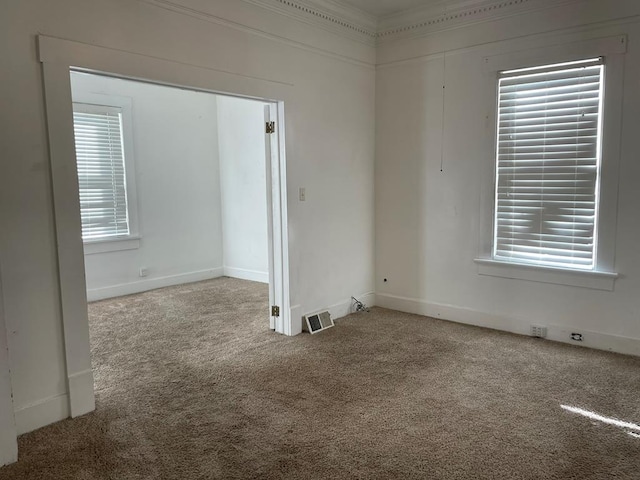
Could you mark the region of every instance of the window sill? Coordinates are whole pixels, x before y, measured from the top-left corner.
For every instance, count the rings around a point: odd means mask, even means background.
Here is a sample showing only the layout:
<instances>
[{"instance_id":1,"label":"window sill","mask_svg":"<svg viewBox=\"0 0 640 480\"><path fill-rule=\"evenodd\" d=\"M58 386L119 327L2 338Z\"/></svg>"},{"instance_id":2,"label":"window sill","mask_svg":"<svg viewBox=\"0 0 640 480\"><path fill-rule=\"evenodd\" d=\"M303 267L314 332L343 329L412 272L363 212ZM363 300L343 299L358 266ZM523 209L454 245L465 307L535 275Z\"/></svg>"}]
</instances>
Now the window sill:
<instances>
[{"instance_id":1,"label":"window sill","mask_svg":"<svg viewBox=\"0 0 640 480\"><path fill-rule=\"evenodd\" d=\"M537 282L573 286L599 290L610 291L614 291L614 283L619 274L611 272L589 271L583 271L533 265L511 263L489 259L483 259L479 258L474 260L478 267L478 272L480 275L532 281Z\"/></svg>"},{"instance_id":2,"label":"window sill","mask_svg":"<svg viewBox=\"0 0 640 480\"><path fill-rule=\"evenodd\" d=\"M89 255L113 252L117 251L134 250L139 248L140 244L140 237L136 236L128 236L124 237L101 240L96 240L84 242L84 254Z\"/></svg>"}]
</instances>

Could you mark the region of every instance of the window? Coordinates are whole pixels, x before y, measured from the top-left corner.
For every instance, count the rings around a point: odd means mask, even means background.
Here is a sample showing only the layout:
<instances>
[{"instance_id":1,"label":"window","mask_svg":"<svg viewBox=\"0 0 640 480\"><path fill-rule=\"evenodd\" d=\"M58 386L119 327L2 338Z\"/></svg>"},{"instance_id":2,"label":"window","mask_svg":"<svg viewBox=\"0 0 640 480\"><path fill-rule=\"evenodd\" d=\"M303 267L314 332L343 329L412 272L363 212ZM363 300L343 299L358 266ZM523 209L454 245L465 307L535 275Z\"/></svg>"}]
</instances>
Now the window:
<instances>
[{"instance_id":1,"label":"window","mask_svg":"<svg viewBox=\"0 0 640 480\"><path fill-rule=\"evenodd\" d=\"M596 266L600 172L604 66L601 58L588 60L499 72L496 185L493 242L493 258L499 261L582 270L594 270Z\"/></svg>"},{"instance_id":2,"label":"window","mask_svg":"<svg viewBox=\"0 0 640 480\"><path fill-rule=\"evenodd\" d=\"M113 239L129 236L130 232L127 192L127 182L123 136L122 111L119 107L74 103L73 108L74 125L83 241L89 241Z\"/></svg>"}]
</instances>

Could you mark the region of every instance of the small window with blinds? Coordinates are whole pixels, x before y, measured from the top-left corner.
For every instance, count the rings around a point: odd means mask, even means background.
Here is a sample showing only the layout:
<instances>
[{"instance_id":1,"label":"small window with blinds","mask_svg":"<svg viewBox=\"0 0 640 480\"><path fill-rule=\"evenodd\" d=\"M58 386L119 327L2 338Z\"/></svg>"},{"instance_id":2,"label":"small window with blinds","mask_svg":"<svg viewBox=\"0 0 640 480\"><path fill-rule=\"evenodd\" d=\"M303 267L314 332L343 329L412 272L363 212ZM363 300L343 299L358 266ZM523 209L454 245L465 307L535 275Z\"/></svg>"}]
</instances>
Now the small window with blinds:
<instances>
[{"instance_id":1,"label":"small window with blinds","mask_svg":"<svg viewBox=\"0 0 640 480\"><path fill-rule=\"evenodd\" d=\"M499 83L496 201L495 210L493 252L494 260L584 270L594 270L596 263L600 147L604 66L601 58L589 60L500 72Z\"/></svg>"},{"instance_id":2,"label":"small window with blinds","mask_svg":"<svg viewBox=\"0 0 640 480\"><path fill-rule=\"evenodd\" d=\"M127 203L127 194L122 122L122 112L120 108L107 106L73 103L73 113L76 153L83 241L107 240L130 235Z\"/></svg>"}]
</instances>

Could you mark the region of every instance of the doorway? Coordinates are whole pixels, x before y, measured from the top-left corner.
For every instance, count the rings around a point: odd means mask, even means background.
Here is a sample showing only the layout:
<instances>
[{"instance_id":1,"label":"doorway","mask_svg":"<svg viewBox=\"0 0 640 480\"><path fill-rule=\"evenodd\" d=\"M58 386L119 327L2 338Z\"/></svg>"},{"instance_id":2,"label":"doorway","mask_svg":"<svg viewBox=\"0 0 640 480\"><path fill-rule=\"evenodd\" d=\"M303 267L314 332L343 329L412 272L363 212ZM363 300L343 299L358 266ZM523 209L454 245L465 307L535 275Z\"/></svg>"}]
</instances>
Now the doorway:
<instances>
[{"instance_id":1,"label":"doorway","mask_svg":"<svg viewBox=\"0 0 640 480\"><path fill-rule=\"evenodd\" d=\"M286 172L284 122L284 106L290 97L290 85L153 58L45 37L39 37L40 57L43 67L50 151L61 292L61 299L69 393L69 410L72 417L92 411L95 407L95 400L89 346L86 287L78 184L75 157L70 71L86 72L199 91L249 98L267 103L265 110L265 123L275 127L265 136L265 151L267 151L269 270L271 305L279 307L279 316L273 316L269 321L276 332L288 335L294 333L291 323L289 285L289 263L286 204Z\"/></svg>"},{"instance_id":2,"label":"doorway","mask_svg":"<svg viewBox=\"0 0 640 480\"><path fill-rule=\"evenodd\" d=\"M268 227L269 222L266 137L265 128L271 104L266 102L73 71L71 81L87 296L90 302L226 276L270 285ZM262 308L266 326L271 315L266 305ZM269 302L275 304L273 292Z\"/></svg>"}]
</instances>

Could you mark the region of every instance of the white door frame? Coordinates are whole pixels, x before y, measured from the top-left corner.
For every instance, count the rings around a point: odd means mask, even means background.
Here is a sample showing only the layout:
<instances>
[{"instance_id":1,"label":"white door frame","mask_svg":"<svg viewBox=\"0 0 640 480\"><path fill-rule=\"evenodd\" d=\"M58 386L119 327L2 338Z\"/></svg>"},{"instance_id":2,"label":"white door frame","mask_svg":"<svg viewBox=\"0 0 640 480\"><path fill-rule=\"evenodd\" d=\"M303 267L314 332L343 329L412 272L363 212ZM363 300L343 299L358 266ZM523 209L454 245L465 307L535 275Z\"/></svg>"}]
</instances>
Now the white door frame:
<instances>
[{"instance_id":1,"label":"white door frame","mask_svg":"<svg viewBox=\"0 0 640 480\"><path fill-rule=\"evenodd\" d=\"M184 63L44 36L38 36L39 58L43 68L45 100L48 132L58 255L60 290L70 409L72 418L95 410L95 401L90 352L85 274L74 141L70 73L72 69L194 90L256 99L275 105L273 114L277 119L276 134L269 137L270 150L275 156L271 166L277 165L276 177L272 177L273 204L279 207L273 211L273 240L270 244L280 265L274 264L274 282L279 286L274 290L279 296L280 316L274 324L276 332L290 336L293 332L290 311L285 144L284 127L284 105L291 100L292 85L285 82L235 74L206 67Z\"/></svg>"},{"instance_id":2,"label":"white door frame","mask_svg":"<svg viewBox=\"0 0 640 480\"><path fill-rule=\"evenodd\" d=\"M284 125L284 119L278 117L279 110L277 102L265 105L265 124L273 122L276 127L275 133L266 133L266 143L265 162L267 185L267 198L268 238L269 244L268 251L269 273L269 298L271 306L290 305L289 297L288 260L284 254L287 250L285 245L286 237L283 233L283 217L281 213L286 202L286 195L283 190L286 185L285 163L278 160L284 156L284 150L280 151L281 145L284 145L284 131L279 134L278 130L283 130L278 125ZM285 326L282 308L280 308L280 316L270 316L270 328L281 333L291 334L291 323Z\"/></svg>"},{"instance_id":3,"label":"white door frame","mask_svg":"<svg viewBox=\"0 0 640 480\"><path fill-rule=\"evenodd\" d=\"M8 353L6 324L4 315L2 285L0 277L0 467L17 461L17 433L15 419Z\"/></svg>"}]
</instances>

